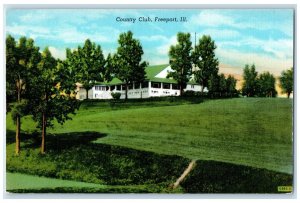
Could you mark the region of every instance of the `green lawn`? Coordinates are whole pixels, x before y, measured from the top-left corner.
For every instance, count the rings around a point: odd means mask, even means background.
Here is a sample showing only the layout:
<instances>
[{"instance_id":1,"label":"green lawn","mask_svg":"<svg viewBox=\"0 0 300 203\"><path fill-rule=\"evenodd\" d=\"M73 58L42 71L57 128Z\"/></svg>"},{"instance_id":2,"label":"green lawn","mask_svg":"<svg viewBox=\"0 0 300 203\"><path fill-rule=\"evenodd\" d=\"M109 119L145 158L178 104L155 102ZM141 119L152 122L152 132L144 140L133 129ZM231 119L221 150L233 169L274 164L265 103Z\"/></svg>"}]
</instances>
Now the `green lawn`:
<instances>
[{"instance_id":1,"label":"green lawn","mask_svg":"<svg viewBox=\"0 0 300 203\"><path fill-rule=\"evenodd\" d=\"M7 181L6 190L8 191L22 193L33 192L37 193L58 192L63 193L61 192L70 193L84 192L95 193L115 193L113 192L122 193L147 193L151 192L153 193L158 192L160 188L153 185L120 185L114 186L89 183L76 181L64 180L55 178L51 178L41 177L17 173L6 173L6 183Z\"/></svg>"},{"instance_id":2,"label":"green lawn","mask_svg":"<svg viewBox=\"0 0 300 203\"><path fill-rule=\"evenodd\" d=\"M46 188L67 187L78 187L97 188L103 188L108 187L105 185L83 182L64 180L51 178L41 177L36 176L17 173L8 173L6 174L7 190L22 189L29 189Z\"/></svg>"},{"instance_id":3,"label":"green lawn","mask_svg":"<svg viewBox=\"0 0 300 203\"><path fill-rule=\"evenodd\" d=\"M133 104L127 108L115 108L109 107L107 103L94 103L89 107L83 105L81 109L71 121L67 121L63 126L56 125L54 129L51 129L47 132L57 134L61 133L93 131L105 134L105 137L100 138L94 142L132 148L164 154L175 155L179 155L190 159L213 160L222 161L269 169L281 172L292 173L292 100L275 98L276 99L264 98L235 98L237 99L214 100L207 101L199 104L190 104L158 107L136 106ZM32 130L33 123L27 120L22 124L22 129L28 130ZM10 119L8 117L8 129L13 130Z\"/></svg>"},{"instance_id":4,"label":"green lawn","mask_svg":"<svg viewBox=\"0 0 300 203\"><path fill-rule=\"evenodd\" d=\"M293 164L292 119L292 100L275 98L244 98L209 100L193 100L167 98L160 100L141 101L136 100L113 103L106 101L91 101L83 103L80 109L72 120L66 122L63 126L55 124L53 129L48 129L47 146L47 154L43 156L39 155L39 138L32 133L35 129L33 121L28 117L22 118L21 156L14 157L14 127L9 114L7 118L7 170L14 173L23 173L76 181L79 185L83 182L90 184L98 184L100 188L81 189L89 186L73 187L68 187L69 181L63 188L54 186L50 188L37 187L37 189L29 188L31 192L136 192L171 192L166 188L180 176L191 159L197 159L199 164L177 192L277 192L277 186L291 185ZM18 192L27 192L21 188L11 189ZM257 179L261 179L260 186L255 185ZM24 188L31 187L25 184ZM230 184L235 186L230 189Z\"/></svg>"}]
</instances>

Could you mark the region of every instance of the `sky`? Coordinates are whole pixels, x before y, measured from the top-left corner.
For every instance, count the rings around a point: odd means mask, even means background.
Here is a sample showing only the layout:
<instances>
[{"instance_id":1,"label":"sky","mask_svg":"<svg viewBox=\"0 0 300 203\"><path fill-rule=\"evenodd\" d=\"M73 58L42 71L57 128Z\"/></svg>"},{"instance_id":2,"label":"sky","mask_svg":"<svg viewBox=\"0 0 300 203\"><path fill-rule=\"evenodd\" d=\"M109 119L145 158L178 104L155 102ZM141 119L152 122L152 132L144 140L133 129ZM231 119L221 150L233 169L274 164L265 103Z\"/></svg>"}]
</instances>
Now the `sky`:
<instances>
[{"instance_id":1,"label":"sky","mask_svg":"<svg viewBox=\"0 0 300 203\"><path fill-rule=\"evenodd\" d=\"M168 53L170 46L176 44L176 33L181 32L189 32L194 46L196 32L196 44L202 35L210 35L217 45L216 55L220 63L220 69L228 73L241 74L245 64L255 64L258 72L268 71L277 76L283 71L293 66L293 42L294 30L293 25L294 13L293 9L175 9L124 9L120 10L114 9L6 9L6 35L11 34L16 40L23 36L33 38L42 51L47 46L55 58L65 59L65 48L75 49L82 45L87 38L100 45L105 56L109 53L115 53L118 46L118 38L121 33L131 30L134 34L134 38L140 40L144 51L143 59L148 61L150 65L167 64L169 60ZM178 22L162 22L155 21L155 17L162 18L177 18ZM120 22L115 19L119 18L124 19L136 18L135 22ZM139 22L139 17L150 18L153 22ZM180 17L186 17L187 22L179 22Z\"/></svg>"}]
</instances>

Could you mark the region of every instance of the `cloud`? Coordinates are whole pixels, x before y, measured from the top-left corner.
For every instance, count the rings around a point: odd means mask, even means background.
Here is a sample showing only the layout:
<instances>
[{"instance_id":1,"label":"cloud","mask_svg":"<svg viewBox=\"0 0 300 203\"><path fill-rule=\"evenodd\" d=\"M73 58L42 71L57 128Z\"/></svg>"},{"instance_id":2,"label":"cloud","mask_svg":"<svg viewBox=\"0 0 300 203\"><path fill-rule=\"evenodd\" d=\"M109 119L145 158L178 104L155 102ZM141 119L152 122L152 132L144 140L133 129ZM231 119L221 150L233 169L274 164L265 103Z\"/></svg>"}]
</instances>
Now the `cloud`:
<instances>
[{"instance_id":1,"label":"cloud","mask_svg":"<svg viewBox=\"0 0 300 203\"><path fill-rule=\"evenodd\" d=\"M12 34L19 35L25 35L34 34L47 35L50 31L50 29L46 27L40 26L31 26L17 25L15 24L11 26L6 26L6 31Z\"/></svg>"},{"instance_id":2,"label":"cloud","mask_svg":"<svg viewBox=\"0 0 300 203\"><path fill-rule=\"evenodd\" d=\"M223 41L218 43L219 47L224 49L228 48L228 46L234 47L235 49L239 49L242 47L249 49L247 50L259 49L266 53L268 53L279 59L292 59L293 57L293 40L284 38L275 40L273 39L264 40L252 37L244 37L236 41Z\"/></svg>"},{"instance_id":3,"label":"cloud","mask_svg":"<svg viewBox=\"0 0 300 203\"><path fill-rule=\"evenodd\" d=\"M175 45L177 42L177 38L178 37L174 36L170 38L169 39L166 43L165 43L162 45L157 47L156 50L158 54L160 54L168 56L168 53L171 45Z\"/></svg>"},{"instance_id":4,"label":"cloud","mask_svg":"<svg viewBox=\"0 0 300 203\"><path fill-rule=\"evenodd\" d=\"M294 36L293 35L293 27L291 23L291 19L272 20L258 19L254 16L253 20L247 19L243 19L241 22L239 17L231 15L231 13L223 10L203 10L198 14L191 16L189 22L185 24L185 28L189 29L196 26L205 27L209 27L214 28L227 26L228 27L239 29L247 29L268 30L275 29L285 34L290 37ZM247 17L246 13L245 15L240 17Z\"/></svg>"},{"instance_id":5,"label":"cloud","mask_svg":"<svg viewBox=\"0 0 300 203\"><path fill-rule=\"evenodd\" d=\"M205 10L203 11L202 11L198 14L191 17L189 21L193 23L193 24L210 27L218 27L222 25L232 25L235 23L234 21L231 17L223 15L218 12L211 10Z\"/></svg>"},{"instance_id":6,"label":"cloud","mask_svg":"<svg viewBox=\"0 0 300 203\"><path fill-rule=\"evenodd\" d=\"M136 37L139 39L143 41L161 41L166 42L170 39L168 37L161 35L154 35L150 36L144 36Z\"/></svg>"},{"instance_id":7,"label":"cloud","mask_svg":"<svg viewBox=\"0 0 300 203\"><path fill-rule=\"evenodd\" d=\"M64 49L59 49L51 46L50 45L49 50L54 58L61 59L61 60L65 60L66 58L66 50Z\"/></svg>"},{"instance_id":8,"label":"cloud","mask_svg":"<svg viewBox=\"0 0 300 203\"><path fill-rule=\"evenodd\" d=\"M47 12L39 10L35 10L37 11L27 12L26 13L26 14L18 16L21 22L24 23L28 24L29 23L34 24L32 23L37 23L45 21L47 21L54 18L54 15L51 15Z\"/></svg>"},{"instance_id":9,"label":"cloud","mask_svg":"<svg viewBox=\"0 0 300 203\"><path fill-rule=\"evenodd\" d=\"M74 27L70 27L66 28L62 28L58 30L55 31L53 36L49 36L52 38L59 39L64 42L67 43L83 43L86 39L90 38L89 39L96 42L109 42L110 40L110 38L108 36L98 32L94 32L90 33L86 32L78 31L78 29Z\"/></svg>"},{"instance_id":10,"label":"cloud","mask_svg":"<svg viewBox=\"0 0 300 203\"><path fill-rule=\"evenodd\" d=\"M83 24L87 23L91 20L98 20L103 18L107 15L109 14L106 10L80 9L81 10L75 9L55 9L43 10L45 9L40 10L36 9L38 10L34 10L24 13L26 14L21 14L18 16L21 22L27 24L32 24L30 25L42 23L53 20L58 24L61 23L68 23Z\"/></svg>"},{"instance_id":11,"label":"cloud","mask_svg":"<svg viewBox=\"0 0 300 203\"><path fill-rule=\"evenodd\" d=\"M197 33L198 36L205 35L209 35L214 39L231 39L236 38L241 36L240 32L239 32L235 30L225 29L209 28L211 29L206 29L202 31Z\"/></svg>"},{"instance_id":12,"label":"cloud","mask_svg":"<svg viewBox=\"0 0 300 203\"><path fill-rule=\"evenodd\" d=\"M293 66L293 60L291 59L287 59L285 60L268 56L264 54L252 53L248 53L242 52L238 50L222 49L217 49L216 51L216 55L221 63L230 64L233 66L237 66L243 68L244 68L245 64L255 64L258 72L268 71L276 75L276 76L280 75L281 71L289 68Z\"/></svg>"},{"instance_id":13,"label":"cloud","mask_svg":"<svg viewBox=\"0 0 300 203\"><path fill-rule=\"evenodd\" d=\"M96 42L110 42L111 38L103 33L98 32L96 31L88 33L89 32L84 31L80 31L75 27L71 26L67 26L54 29L50 29L44 26L28 26L15 25L11 26L7 26L6 29L7 33L9 33L14 35L25 36L30 37L34 39L38 38L42 38L48 40L52 40L61 41L67 43L82 43L88 38Z\"/></svg>"}]
</instances>

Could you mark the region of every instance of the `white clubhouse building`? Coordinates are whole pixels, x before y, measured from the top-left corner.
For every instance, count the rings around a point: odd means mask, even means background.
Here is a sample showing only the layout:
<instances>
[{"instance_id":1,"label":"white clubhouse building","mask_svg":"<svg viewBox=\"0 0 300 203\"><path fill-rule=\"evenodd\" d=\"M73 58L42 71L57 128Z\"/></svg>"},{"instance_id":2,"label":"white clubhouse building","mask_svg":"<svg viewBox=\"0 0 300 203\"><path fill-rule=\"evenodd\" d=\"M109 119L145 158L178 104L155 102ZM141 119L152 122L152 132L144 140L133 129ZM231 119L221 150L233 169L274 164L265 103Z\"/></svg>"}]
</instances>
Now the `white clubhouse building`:
<instances>
[{"instance_id":1,"label":"white clubhouse building","mask_svg":"<svg viewBox=\"0 0 300 203\"><path fill-rule=\"evenodd\" d=\"M168 72L173 71L169 65L158 65L156 66L150 66L146 68L146 78L145 82L136 84L135 83L128 85L128 98L147 98L151 97L172 96L180 96L180 91L176 81L167 77ZM125 86L123 82L116 78L114 78L111 82L107 83L97 83L93 88L89 90L88 95L89 99L112 99L111 92L121 92L121 99L125 99ZM201 92L201 86L192 80L187 84L187 86L183 91L194 91ZM80 100L86 99L86 91L81 84L77 84L77 92L76 98ZM206 87L203 91L207 92Z\"/></svg>"}]
</instances>

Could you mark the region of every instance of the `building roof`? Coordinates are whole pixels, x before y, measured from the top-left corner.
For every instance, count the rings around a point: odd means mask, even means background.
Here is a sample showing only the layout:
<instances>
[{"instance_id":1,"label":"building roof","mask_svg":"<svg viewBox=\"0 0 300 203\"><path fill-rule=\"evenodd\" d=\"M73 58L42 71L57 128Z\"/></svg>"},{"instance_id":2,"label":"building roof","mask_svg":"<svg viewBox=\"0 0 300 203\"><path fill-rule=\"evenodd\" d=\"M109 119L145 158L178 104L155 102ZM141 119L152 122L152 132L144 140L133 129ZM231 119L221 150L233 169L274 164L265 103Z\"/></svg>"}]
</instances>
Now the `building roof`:
<instances>
[{"instance_id":1,"label":"building roof","mask_svg":"<svg viewBox=\"0 0 300 203\"><path fill-rule=\"evenodd\" d=\"M175 79L167 78L159 78L154 76L158 75L161 72L170 65L168 64L162 64L164 65L159 65L149 66L145 68L146 74L146 80L154 82L158 82L169 83L177 84L177 81L173 80ZM104 82L96 83L99 85L114 85L123 84L123 82L117 78L113 78L110 82ZM190 81L189 84L198 84L193 81Z\"/></svg>"}]
</instances>

